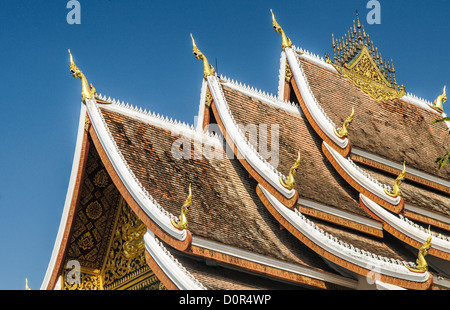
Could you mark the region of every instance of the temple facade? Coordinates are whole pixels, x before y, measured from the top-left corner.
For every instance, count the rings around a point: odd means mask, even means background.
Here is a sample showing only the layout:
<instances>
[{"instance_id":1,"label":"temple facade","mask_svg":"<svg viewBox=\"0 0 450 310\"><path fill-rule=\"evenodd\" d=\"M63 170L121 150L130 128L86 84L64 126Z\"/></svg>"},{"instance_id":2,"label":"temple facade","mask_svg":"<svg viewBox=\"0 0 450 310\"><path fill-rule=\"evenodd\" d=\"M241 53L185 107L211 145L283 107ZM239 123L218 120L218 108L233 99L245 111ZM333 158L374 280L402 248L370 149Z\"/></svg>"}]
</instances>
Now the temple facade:
<instances>
[{"instance_id":1,"label":"temple facade","mask_svg":"<svg viewBox=\"0 0 450 310\"><path fill-rule=\"evenodd\" d=\"M431 103L407 92L407 87L396 81L394 62L382 57L357 16L348 30L343 29L341 38L331 37L331 52L320 58L293 44L272 13L272 27L281 40L279 63L278 94L269 94L217 74L192 37L194 57L203 64L203 76L198 113L198 124L194 127L99 94L77 66L70 53L70 73L81 80L82 90L78 135L70 181L63 213L50 262L41 288L47 290L95 289L100 290L241 290L253 289L406 290L450 289L450 166L436 164L435 160L447 153L450 140L448 121L433 122L446 116L442 108L447 98L444 85L442 94Z\"/></svg>"}]
</instances>

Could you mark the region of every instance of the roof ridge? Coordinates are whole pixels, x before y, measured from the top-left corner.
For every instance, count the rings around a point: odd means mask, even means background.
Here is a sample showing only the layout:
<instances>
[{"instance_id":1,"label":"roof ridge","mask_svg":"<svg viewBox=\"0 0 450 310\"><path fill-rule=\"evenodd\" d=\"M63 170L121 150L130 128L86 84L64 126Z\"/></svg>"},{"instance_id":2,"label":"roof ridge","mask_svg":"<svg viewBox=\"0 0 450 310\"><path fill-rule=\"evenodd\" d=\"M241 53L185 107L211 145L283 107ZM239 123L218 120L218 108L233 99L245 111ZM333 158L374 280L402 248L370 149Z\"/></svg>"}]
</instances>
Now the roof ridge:
<instances>
[{"instance_id":1,"label":"roof ridge","mask_svg":"<svg viewBox=\"0 0 450 310\"><path fill-rule=\"evenodd\" d=\"M170 131L177 134L184 133L191 133L192 135L201 134L208 138L220 139L220 136L215 132L211 132L207 130L199 130L195 128L193 124L189 124L184 121L183 122L168 116L164 116L163 114L156 113L146 109L142 110L142 108L125 102L124 101L116 100L115 98L111 99L111 97L105 98L107 97L99 93L99 99L109 103L114 106L125 109L133 113L129 116L136 116L152 122L152 124L156 126Z\"/></svg>"},{"instance_id":2,"label":"roof ridge","mask_svg":"<svg viewBox=\"0 0 450 310\"><path fill-rule=\"evenodd\" d=\"M241 92L245 92L249 95L253 97L257 96L262 97L259 99L265 99L271 103L276 105L282 108L285 107L289 107L300 108L299 104L288 100L280 99L278 96L260 89L254 87L241 82L239 82L222 75L220 75L220 80L222 80L233 85L235 89Z\"/></svg>"}]
</instances>

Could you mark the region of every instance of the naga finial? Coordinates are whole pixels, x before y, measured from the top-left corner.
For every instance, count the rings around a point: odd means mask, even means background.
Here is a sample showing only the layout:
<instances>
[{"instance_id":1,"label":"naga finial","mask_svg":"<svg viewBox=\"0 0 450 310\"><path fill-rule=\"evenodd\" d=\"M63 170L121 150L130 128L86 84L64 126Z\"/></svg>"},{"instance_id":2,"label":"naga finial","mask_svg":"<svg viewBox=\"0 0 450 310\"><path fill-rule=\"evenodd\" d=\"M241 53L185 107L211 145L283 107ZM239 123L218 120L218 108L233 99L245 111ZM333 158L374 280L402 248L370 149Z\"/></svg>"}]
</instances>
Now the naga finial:
<instances>
[{"instance_id":1,"label":"naga finial","mask_svg":"<svg viewBox=\"0 0 450 310\"><path fill-rule=\"evenodd\" d=\"M81 94L82 98L82 101L85 102L85 99L90 98L88 99L97 98L97 94L95 89L92 84L89 84L85 76L82 72L75 64L73 60L73 57L69 49L68 51L70 56L70 70L74 78L80 78L80 79L82 83L82 90Z\"/></svg>"},{"instance_id":2,"label":"naga finial","mask_svg":"<svg viewBox=\"0 0 450 310\"><path fill-rule=\"evenodd\" d=\"M25 287L26 285L26 290L31 290L31 289L28 284L28 280L26 277L26 282Z\"/></svg>"},{"instance_id":3,"label":"naga finial","mask_svg":"<svg viewBox=\"0 0 450 310\"><path fill-rule=\"evenodd\" d=\"M286 47L290 47L289 48L293 45L292 44L291 40L287 37L285 33L281 27L277 22L275 19L272 9L271 8L272 20L272 25L275 31L276 32L281 34L282 38L282 48L284 51Z\"/></svg>"},{"instance_id":4,"label":"naga finial","mask_svg":"<svg viewBox=\"0 0 450 310\"><path fill-rule=\"evenodd\" d=\"M434 107L442 111L443 111L443 102L444 104L447 100L446 91L446 86L444 86L443 91L443 93L439 96L437 98L434 102Z\"/></svg>"},{"instance_id":5,"label":"naga finial","mask_svg":"<svg viewBox=\"0 0 450 310\"><path fill-rule=\"evenodd\" d=\"M400 190L400 186L404 180L406 175L406 171L405 160L403 163L403 169L396 179L395 178L393 189L392 187L392 191L389 191L385 189L384 190L386 193L387 194L393 197L401 196L402 195L402 191Z\"/></svg>"},{"instance_id":6,"label":"naga finial","mask_svg":"<svg viewBox=\"0 0 450 310\"><path fill-rule=\"evenodd\" d=\"M348 136L348 128L350 124L353 120L354 116L354 107L352 107L352 112L350 116L345 120L341 128L338 129L334 128L334 131L337 136L341 138Z\"/></svg>"},{"instance_id":7,"label":"naga finial","mask_svg":"<svg viewBox=\"0 0 450 310\"><path fill-rule=\"evenodd\" d=\"M294 188L296 184L294 176L296 173L300 165L301 155L300 151L299 149L297 159L293 166L290 169L289 174L285 179L280 176L279 179L280 183L286 188L288 189L292 189Z\"/></svg>"},{"instance_id":8,"label":"naga finial","mask_svg":"<svg viewBox=\"0 0 450 310\"><path fill-rule=\"evenodd\" d=\"M175 227L181 230L189 228L188 227L188 223L187 218L186 216L189 211L192 201L191 202L192 196L191 184L189 184L189 194L186 200L181 209L181 216L180 214L179 219L176 223L173 219L171 221L174 226Z\"/></svg>"},{"instance_id":9,"label":"naga finial","mask_svg":"<svg viewBox=\"0 0 450 310\"><path fill-rule=\"evenodd\" d=\"M204 67L204 71L203 75L204 79L207 79L207 76L214 76L215 74L215 70L213 66L209 64L208 60L207 59L204 55L198 48L195 43L195 41L191 33L191 37L193 45L193 53L196 59L201 60L202 60Z\"/></svg>"},{"instance_id":10,"label":"naga finial","mask_svg":"<svg viewBox=\"0 0 450 310\"><path fill-rule=\"evenodd\" d=\"M428 269L428 265L425 259L425 257L428 253L428 251L431 247L431 241L432 237L430 227L429 225L428 230L429 236L422 246L420 247L417 260L416 261L416 268L405 265L410 271L417 272L426 272Z\"/></svg>"}]
</instances>

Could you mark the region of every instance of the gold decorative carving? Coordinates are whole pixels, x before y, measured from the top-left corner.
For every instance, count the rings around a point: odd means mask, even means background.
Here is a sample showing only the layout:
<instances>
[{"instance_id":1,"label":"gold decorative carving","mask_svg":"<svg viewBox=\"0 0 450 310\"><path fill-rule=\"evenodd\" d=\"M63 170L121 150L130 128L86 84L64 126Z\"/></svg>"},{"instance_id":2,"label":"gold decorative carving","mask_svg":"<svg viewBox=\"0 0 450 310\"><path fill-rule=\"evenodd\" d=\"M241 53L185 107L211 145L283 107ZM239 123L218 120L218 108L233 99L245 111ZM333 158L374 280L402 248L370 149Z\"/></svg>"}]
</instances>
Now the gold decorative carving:
<instances>
[{"instance_id":1,"label":"gold decorative carving","mask_svg":"<svg viewBox=\"0 0 450 310\"><path fill-rule=\"evenodd\" d=\"M103 290L103 282L102 277L100 273L100 270L96 269L93 270L82 267L77 279L72 279L71 281L67 281L69 273L74 272L69 269L64 269L61 275L61 290Z\"/></svg>"},{"instance_id":2,"label":"gold decorative carving","mask_svg":"<svg viewBox=\"0 0 450 310\"><path fill-rule=\"evenodd\" d=\"M78 241L78 245L81 249L86 250L87 250L91 249L94 245L94 241L92 236L90 232L88 230Z\"/></svg>"},{"instance_id":3,"label":"gold decorative carving","mask_svg":"<svg viewBox=\"0 0 450 310\"><path fill-rule=\"evenodd\" d=\"M425 257L428 253L428 251L431 247L431 241L432 237L429 225L428 232L429 230L429 235L427 239L424 243L419 250L418 257L416 261L416 266L412 267L405 265L405 267L414 272L426 272L428 269L428 265L425 259Z\"/></svg>"},{"instance_id":4,"label":"gold decorative carving","mask_svg":"<svg viewBox=\"0 0 450 310\"><path fill-rule=\"evenodd\" d=\"M98 97L96 91L96 90L92 84L89 84L85 76L81 70L76 66L73 60L73 57L70 51L71 50L68 50L70 57L70 70L74 78L80 78L82 85L82 90L81 94L82 98L82 101L85 102L85 99L89 98L90 99L96 98Z\"/></svg>"},{"instance_id":5,"label":"gold decorative carving","mask_svg":"<svg viewBox=\"0 0 450 310\"><path fill-rule=\"evenodd\" d=\"M286 188L288 189L292 189L294 188L296 184L294 176L296 173L300 165L301 155L300 151L299 149L297 159L293 166L290 169L289 174L286 178L282 178L280 175L279 179L280 183Z\"/></svg>"},{"instance_id":6,"label":"gold decorative carving","mask_svg":"<svg viewBox=\"0 0 450 310\"><path fill-rule=\"evenodd\" d=\"M95 176L93 181L95 185L102 188L106 186L107 186L108 182L109 182L109 178L105 170L100 170Z\"/></svg>"},{"instance_id":7,"label":"gold decorative carving","mask_svg":"<svg viewBox=\"0 0 450 310\"><path fill-rule=\"evenodd\" d=\"M387 191L389 190L384 189L385 193L393 197L401 196L402 194L401 189L400 191L400 186L405 179L406 173L406 169L405 162L403 162L403 169L396 179L395 178L393 189L392 187L392 191Z\"/></svg>"},{"instance_id":8,"label":"gold decorative carving","mask_svg":"<svg viewBox=\"0 0 450 310\"><path fill-rule=\"evenodd\" d=\"M336 135L341 138L348 136L348 128L350 124L353 120L354 114L354 107L352 107L352 112L350 116L345 120L342 127L338 129L334 128L333 128Z\"/></svg>"},{"instance_id":9,"label":"gold decorative carving","mask_svg":"<svg viewBox=\"0 0 450 310\"><path fill-rule=\"evenodd\" d=\"M292 78L292 73L289 65L286 61L285 70L285 80L287 83L291 83L290 82Z\"/></svg>"},{"instance_id":10,"label":"gold decorative carving","mask_svg":"<svg viewBox=\"0 0 450 310\"><path fill-rule=\"evenodd\" d=\"M207 76L213 76L215 75L215 71L213 66L209 64L208 60L207 59L204 55L198 48L195 43L195 41L191 33L191 37L193 46L193 53L196 59L198 60L202 60L204 67L204 71L203 75L204 79L207 79Z\"/></svg>"},{"instance_id":11,"label":"gold decorative carving","mask_svg":"<svg viewBox=\"0 0 450 310\"><path fill-rule=\"evenodd\" d=\"M398 88L395 76L395 69L393 63L385 60L374 46L372 42L361 24L357 12L357 24L353 20L353 25L344 37L336 40L332 34L332 45L334 52L334 62L327 56L327 62L332 63L336 70L352 82L352 83L378 102L382 100L391 100L402 97L406 94L405 87L402 85Z\"/></svg>"},{"instance_id":12,"label":"gold decorative carving","mask_svg":"<svg viewBox=\"0 0 450 310\"><path fill-rule=\"evenodd\" d=\"M210 107L211 103L212 103L213 99L210 92L208 88L206 89L205 98L205 105L209 107Z\"/></svg>"},{"instance_id":13,"label":"gold decorative carving","mask_svg":"<svg viewBox=\"0 0 450 310\"><path fill-rule=\"evenodd\" d=\"M86 207L86 215L91 219L97 219L101 216L102 212L102 208L100 203L97 200L92 202Z\"/></svg>"},{"instance_id":14,"label":"gold decorative carving","mask_svg":"<svg viewBox=\"0 0 450 310\"><path fill-rule=\"evenodd\" d=\"M443 111L443 102L444 104L447 100L446 91L446 86L444 86L443 91L443 93L437 97L438 98L434 101L433 106L437 109L441 111Z\"/></svg>"},{"instance_id":15,"label":"gold decorative carving","mask_svg":"<svg viewBox=\"0 0 450 310\"><path fill-rule=\"evenodd\" d=\"M144 252L145 248L143 237L147 228L137 217L123 199L121 199L118 212L116 226L110 242L110 246L108 252L102 271L105 289L157 289L158 285L158 280L148 266L145 260Z\"/></svg>"},{"instance_id":16,"label":"gold decorative carving","mask_svg":"<svg viewBox=\"0 0 450 310\"><path fill-rule=\"evenodd\" d=\"M186 200L181 209L181 213L179 217L179 219L176 223L174 220L171 220L173 226L181 230L186 229L188 229L187 212L188 214L192 201L191 203L192 195L191 184L189 184L189 194Z\"/></svg>"},{"instance_id":17,"label":"gold decorative carving","mask_svg":"<svg viewBox=\"0 0 450 310\"><path fill-rule=\"evenodd\" d=\"M281 27L277 22L275 19L272 9L270 11L272 15L272 25L275 31L276 32L281 34L282 40L282 50L285 50L286 47L290 47L289 48L293 45L292 44L291 40L287 37L285 33Z\"/></svg>"}]
</instances>

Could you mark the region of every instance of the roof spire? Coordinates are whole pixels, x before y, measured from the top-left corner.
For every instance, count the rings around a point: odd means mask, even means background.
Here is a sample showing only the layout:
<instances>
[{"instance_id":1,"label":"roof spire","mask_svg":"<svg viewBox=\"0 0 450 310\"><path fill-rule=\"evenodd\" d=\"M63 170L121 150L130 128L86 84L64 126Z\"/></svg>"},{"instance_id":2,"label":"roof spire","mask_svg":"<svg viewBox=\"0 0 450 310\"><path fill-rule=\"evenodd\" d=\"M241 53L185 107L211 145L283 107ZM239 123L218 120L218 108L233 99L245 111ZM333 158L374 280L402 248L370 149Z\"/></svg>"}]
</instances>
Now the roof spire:
<instances>
[{"instance_id":1,"label":"roof spire","mask_svg":"<svg viewBox=\"0 0 450 310\"><path fill-rule=\"evenodd\" d=\"M89 84L85 76L82 72L75 64L73 60L73 57L69 49L68 51L70 56L70 70L74 78L80 78L80 79L82 83L82 90L81 94L83 103L88 98L90 99L97 98L97 94L95 89L92 84Z\"/></svg>"},{"instance_id":2,"label":"roof spire","mask_svg":"<svg viewBox=\"0 0 450 310\"><path fill-rule=\"evenodd\" d=\"M272 9L270 11L272 15L272 25L275 31L276 32L281 34L282 38L282 48L284 51L286 47L290 47L289 48L293 45L292 44L291 40L287 37L285 33L281 27L277 22L275 19Z\"/></svg>"},{"instance_id":3,"label":"roof spire","mask_svg":"<svg viewBox=\"0 0 450 310\"><path fill-rule=\"evenodd\" d=\"M208 60L207 59L204 55L198 48L195 43L195 41L191 33L190 35L192 40L193 48L193 53L196 59L201 60L202 60L204 67L204 71L203 75L204 79L207 79L207 76L213 76L215 75L215 71L213 66L209 64Z\"/></svg>"}]
</instances>

